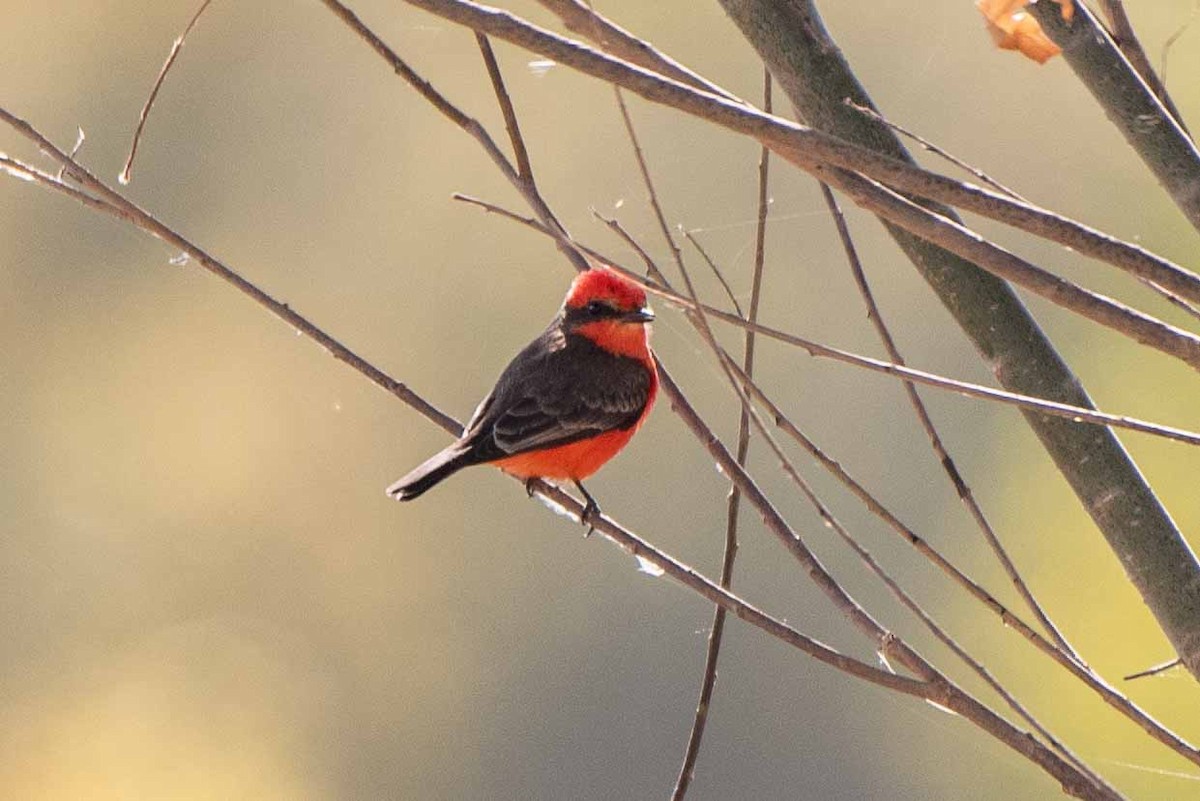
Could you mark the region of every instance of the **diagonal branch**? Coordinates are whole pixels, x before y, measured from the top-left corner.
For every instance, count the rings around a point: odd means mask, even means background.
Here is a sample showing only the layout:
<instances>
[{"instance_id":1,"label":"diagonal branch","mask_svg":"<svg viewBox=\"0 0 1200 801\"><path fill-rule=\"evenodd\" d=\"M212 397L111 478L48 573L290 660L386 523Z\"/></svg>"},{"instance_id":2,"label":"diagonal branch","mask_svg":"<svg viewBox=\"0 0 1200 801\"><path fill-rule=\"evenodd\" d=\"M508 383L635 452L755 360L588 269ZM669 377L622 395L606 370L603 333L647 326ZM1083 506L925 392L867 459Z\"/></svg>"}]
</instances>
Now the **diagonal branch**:
<instances>
[{"instance_id":1,"label":"diagonal branch","mask_svg":"<svg viewBox=\"0 0 1200 801\"><path fill-rule=\"evenodd\" d=\"M1099 3L1109 21L1109 30L1113 41L1150 90L1160 101L1171 116L1185 132L1189 132L1185 122L1162 81L1154 69L1132 26L1124 7L1122 0L1100 0Z\"/></svg>"},{"instance_id":2,"label":"diagonal branch","mask_svg":"<svg viewBox=\"0 0 1200 801\"><path fill-rule=\"evenodd\" d=\"M188 240L100 180L93 174L58 148L27 122L0 107L0 119L36 144L39 149L64 167L67 175L79 182L96 200L88 205L132 224L184 253L206 270L245 294L272 314L317 343L336 359L345 363L455 436L461 433L461 426L451 417L430 404L402 383L388 376L286 304L278 300ZM77 194L67 192L77 199L82 200Z\"/></svg>"},{"instance_id":3,"label":"diagonal branch","mask_svg":"<svg viewBox=\"0 0 1200 801\"><path fill-rule=\"evenodd\" d=\"M1058 646L1075 660L1082 661L1040 605L1024 581L946 448L918 391L912 382L904 382L904 388L919 423L926 434L934 454L942 466L957 494L976 522L988 544L1020 596ZM852 274L868 312L868 316L892 362L903 366L905 362L875 301L842 211L828 187L822 183L821 189L824 200L834 220Z\"/></svg>"},{"instance_id":4,"label":"diagonal branch","mask_svg":"<svg viewBox=\"0 0 1200 801\"><path fill-rule=\"evenodd\" d=\"M1041 3L1028 7L1049 38L1062 49L1064 58L1104 110L1106 115L1159 181L1180 210L1196 229L1200 232L1200 151L1176 119L1122 54L1108 34L1083 3L1076 3L1076 12L1070 22L1064 21L1058 12Z\"/></svg>"},{"instance_id":5,"label":"diagonal branch","mask_svg":"<svg viewBox=\"0 0 1200 801\"><path fill-rule=\"evenodd\" d=\"M536 182L534 178L531 164L518 121L490 42L486 36L476 33L476 40L484 60L493 88L494 93L500 104L501 110L517 164L517 174L522 181L528 183L536 193Z\"/></svg>"},{"instance_id":6,"label":"diagonal branch","mask_svg":"<svg viewBox=\"0 0 1200 801\"><path fill-rule=\"evenodd\" d=\"M168 73L176 60L189 35L213 0L203 0L183 31L175 40L163 65L141 110L128 155L124 166L118 177L118 182L124 185L130 182L132 169L149 114Z\"/></svg>"},{"instance_id":7,"label":"diagonal branch","mask_svg":"<svg viewBox=\"0 0 1200 801\"><path fill-rule=\"evenodd\" d=\"M739 103L744 102L731 93L659 51L650 43L640 39L603 16L579 0L537 0L540 4L556 15L567 29L594 42L605 51L626 61L680 82Z\"/></svg>"}]
</instances>

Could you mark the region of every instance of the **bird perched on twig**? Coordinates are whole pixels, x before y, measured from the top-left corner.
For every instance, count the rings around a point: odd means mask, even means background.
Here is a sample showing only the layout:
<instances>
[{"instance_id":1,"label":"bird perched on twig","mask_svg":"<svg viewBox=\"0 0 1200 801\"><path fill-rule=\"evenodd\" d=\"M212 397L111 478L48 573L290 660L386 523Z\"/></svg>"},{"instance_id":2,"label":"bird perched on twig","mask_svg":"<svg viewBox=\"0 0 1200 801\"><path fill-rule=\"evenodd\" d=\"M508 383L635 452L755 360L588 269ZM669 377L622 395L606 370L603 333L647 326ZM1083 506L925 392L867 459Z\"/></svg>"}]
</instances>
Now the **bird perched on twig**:
<instances>
[{"instance_id":1,"label":"bird perched on twig","mask_svg":"<svg viewBox=\"0 0 1200 801\"><path fill-rule=\"evenodd\" d=\"M656 366L649 344L649 323L653 318L643 289L609 268L595 268L577 275L559 312L547 329L518 354L503 371L490 394L480 403L461 437L389 487L386 494L402 501L415 498L465 466L487 463L525 480L530 493L533 479L571 480L587 500L580 522L586 523L600 508L581 483L617 454L637 431L653 406L658 386Z\"/></svg>"}]
</instances>

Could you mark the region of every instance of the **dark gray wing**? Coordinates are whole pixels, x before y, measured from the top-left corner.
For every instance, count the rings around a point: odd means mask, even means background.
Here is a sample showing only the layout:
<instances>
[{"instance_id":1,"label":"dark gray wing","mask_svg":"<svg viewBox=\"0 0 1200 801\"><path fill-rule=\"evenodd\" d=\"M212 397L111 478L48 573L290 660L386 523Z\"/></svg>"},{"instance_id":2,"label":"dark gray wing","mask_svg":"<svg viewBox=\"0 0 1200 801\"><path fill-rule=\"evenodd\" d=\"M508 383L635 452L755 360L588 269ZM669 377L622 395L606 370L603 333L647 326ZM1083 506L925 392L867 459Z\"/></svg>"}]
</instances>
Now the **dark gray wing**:
<instances>
[{"instance_id":1,"label":"dark gray wing","mask_svg":"<svg viewBox=\"0 0 1200 801\"><path fill-rule=\"evenodd\" d=\"M566 444L616 429L626 429L637 423L649 400L653 377L640 361L606 352L583 336L565 336L553 326L518 355L500 377L495 392L480 405L465 437L472 441L476 457L485 461Z\"/></svg>"}]
</instances>

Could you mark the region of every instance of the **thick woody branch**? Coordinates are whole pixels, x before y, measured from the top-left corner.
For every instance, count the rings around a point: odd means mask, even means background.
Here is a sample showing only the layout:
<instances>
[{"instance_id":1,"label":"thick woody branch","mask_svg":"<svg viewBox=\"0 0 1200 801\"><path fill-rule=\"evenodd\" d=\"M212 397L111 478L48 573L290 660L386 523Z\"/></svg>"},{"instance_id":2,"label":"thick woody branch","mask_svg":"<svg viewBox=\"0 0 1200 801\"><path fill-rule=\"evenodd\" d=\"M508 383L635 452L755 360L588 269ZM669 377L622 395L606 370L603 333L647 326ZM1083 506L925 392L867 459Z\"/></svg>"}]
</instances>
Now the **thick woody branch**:
<instances>
[{"instance_id":1,"label":"thick woody branch","mask_svg":"<svg viewBox=\"0 0 1200 801\"><path fill-rule=\"evenodd\" d=\"M1048 3L1035 3L1028 8L1047 35L1062 49L1064 58L1104 110L1107 117L1117 128L1195 228L1200 232L1200 151L1185 130L1126 59L1108 34L1083 3L1077 3L1072 20L1068 22Z\"/></svg>"}]
</instances>

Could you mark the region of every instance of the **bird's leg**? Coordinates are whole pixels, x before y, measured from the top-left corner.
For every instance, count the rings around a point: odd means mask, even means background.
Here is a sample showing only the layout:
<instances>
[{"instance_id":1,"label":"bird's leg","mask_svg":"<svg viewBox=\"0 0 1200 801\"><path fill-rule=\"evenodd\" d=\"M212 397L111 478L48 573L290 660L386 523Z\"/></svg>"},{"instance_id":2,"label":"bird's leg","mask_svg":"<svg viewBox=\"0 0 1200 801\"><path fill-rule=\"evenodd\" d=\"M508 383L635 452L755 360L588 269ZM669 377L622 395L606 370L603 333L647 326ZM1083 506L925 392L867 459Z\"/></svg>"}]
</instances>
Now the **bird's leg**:
<instances>
[{"instance_id":1,"label":"bird's leg","mask_svg":"<svg viewBox=\"0 0 1200 801\"><path fill-rule=\"evenodd\" d=\"M590 522L594 516L600 515L600 508L598 504L588 491L587 491L579 480L574 480L575 486L582 494L586 500L586 502L580 516L581 524L589 526L585 537L589 536L594 532L595 528Z\"/></svg>"},{"instance_id":2,"label":"bird's leg","mask_svg":"<svg viewBox=\"0 0 1200 801\"><path fill-rule=\"evenodd\" d=\"M528 497L532 497L534 495L535 485L540 479L533 475L525 480L524 484Z\"/></svg>"}]
</instances>

